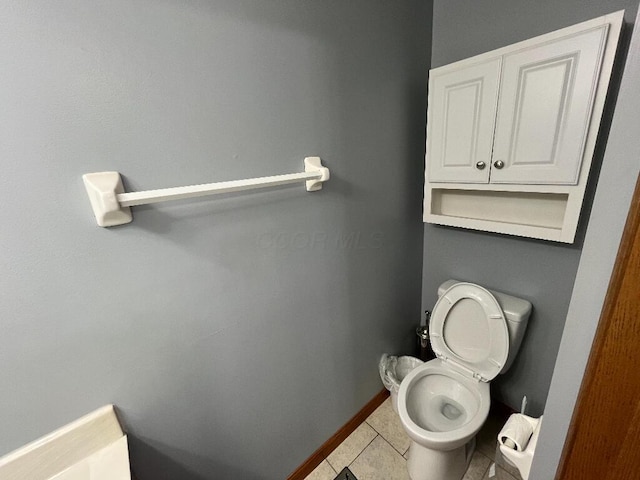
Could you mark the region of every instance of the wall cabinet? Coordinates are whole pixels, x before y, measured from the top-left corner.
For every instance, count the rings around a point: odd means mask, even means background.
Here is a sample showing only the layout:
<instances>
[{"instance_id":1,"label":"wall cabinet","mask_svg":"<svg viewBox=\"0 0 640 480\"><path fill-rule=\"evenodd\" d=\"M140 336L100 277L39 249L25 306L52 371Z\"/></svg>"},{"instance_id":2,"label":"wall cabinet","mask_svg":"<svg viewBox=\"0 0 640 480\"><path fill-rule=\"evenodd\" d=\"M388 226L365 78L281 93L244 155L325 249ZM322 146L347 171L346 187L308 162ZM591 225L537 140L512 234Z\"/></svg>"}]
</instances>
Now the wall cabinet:
<instances>
[{"instance_id":1,"label":"wall cabinet","mask_svg":"<svg viewBox=\"0 0 640 480\"><path fill-rule=\"evenodd\" d=\"M432 70L430 74L429 103L430 117L428 121L428 158L429 180L436 182L488 183L489 179L497 105L501 63L501 58L497 57L477 64L442 71Z\"/></svg>"},{"instance_id":2,"label":"wall cabinet","mask_svg":"<svg viewBox=\"0 0 640 480\"><path fill-rule=\"evenodd\" d=\"M431 70L429 82L425 201L425 222L436 223L573 243L621 26L623 11L609 15L449 65Z\"/></svg>"}]
</instances>

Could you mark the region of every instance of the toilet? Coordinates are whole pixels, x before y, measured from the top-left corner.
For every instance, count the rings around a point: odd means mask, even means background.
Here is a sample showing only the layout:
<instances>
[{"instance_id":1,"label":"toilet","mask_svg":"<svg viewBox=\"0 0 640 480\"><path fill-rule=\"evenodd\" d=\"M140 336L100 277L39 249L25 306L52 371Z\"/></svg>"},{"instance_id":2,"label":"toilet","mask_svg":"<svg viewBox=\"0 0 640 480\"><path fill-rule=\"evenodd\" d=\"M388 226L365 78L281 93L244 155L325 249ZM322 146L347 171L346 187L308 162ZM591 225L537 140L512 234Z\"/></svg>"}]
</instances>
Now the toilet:
<instances>
[{"instance_id":1,"label":"toilet","mask_svg":"<svg viewBox=\"0 0 640 480\"><path fill-rule=\"evenodd\" d=\"M410 479L415 480L461 480L467 468L475 448L475 436L487 419L490 406L490 394L489 381L509 369L520 347L532 307L528 301L495 291L491 292L476 284L448 280L438 288L439 298L432 312L429 328L430 341L437 358L418 367L409 373L401 383L398 395L398 412L401 422L411 441L407 463Z\"/></svg>"}]
</instances>

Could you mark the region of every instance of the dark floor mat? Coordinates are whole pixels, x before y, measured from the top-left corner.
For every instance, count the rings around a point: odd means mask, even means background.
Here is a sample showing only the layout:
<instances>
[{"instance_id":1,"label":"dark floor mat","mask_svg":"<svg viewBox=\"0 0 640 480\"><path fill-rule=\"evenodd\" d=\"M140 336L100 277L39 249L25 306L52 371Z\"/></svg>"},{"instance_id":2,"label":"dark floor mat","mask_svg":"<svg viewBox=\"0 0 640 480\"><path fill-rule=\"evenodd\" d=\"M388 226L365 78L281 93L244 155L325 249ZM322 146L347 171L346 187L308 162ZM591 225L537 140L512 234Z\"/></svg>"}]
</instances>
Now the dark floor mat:
<instances>
[{"instance_id":1,"label":"dark floor mat","mask_svg":"<svg viewBox=\"0 0 640 480\"><path fill-rule=\"evenodd\" d=\"M356 476L346 467L338 474L338 476L334 479L337 480L357 480Z\"/></svg>"}]
</instances>

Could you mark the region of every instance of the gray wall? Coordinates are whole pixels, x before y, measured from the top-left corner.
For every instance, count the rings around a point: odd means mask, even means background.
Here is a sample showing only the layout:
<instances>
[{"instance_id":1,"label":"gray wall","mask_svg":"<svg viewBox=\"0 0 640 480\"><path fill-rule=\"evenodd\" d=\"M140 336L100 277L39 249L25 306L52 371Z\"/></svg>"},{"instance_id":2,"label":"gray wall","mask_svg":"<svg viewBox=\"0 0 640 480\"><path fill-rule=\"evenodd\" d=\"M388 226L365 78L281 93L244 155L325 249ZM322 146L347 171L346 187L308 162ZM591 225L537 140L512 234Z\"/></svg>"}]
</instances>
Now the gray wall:
<instances>
[{"instance_id":1,"label":"gray wall","mask_svg":"<svg viewBox=\"0 0 640 480\"><path fill-rule=\"evenodd\" d=\"M0 118L2 173L0 177L0 293L0 386L0 455L108 402L117 404L130 431L133 465L140 479L283 479L381 389L376 367L380 353L407 351L413 346L412 328L419 318L422 244L421 201L426 76L429 62L431 13L430 1L219 0L206 1L4 1L0 6ZM81 180L82 173L106 170L122 171L128 191L300 171L306 155L321 155L333 177L322 192L308 194L299 186L221 198L135 208L133 224L110 229L96 227Z\"/></svg>"},{"instance_id":2,"label":"gray wall","mask_svg":"<svg viewBox=\"0 0 640 480\"><path fill-rule=\"evenodd\" d=\"M637 19L628 59L623 78L604 161L607 166L601 174L586 237L552 381L530 480L545 480L554 478L598 324L635 185L640 176L640 97L637 92L640 81L640 14Z\"/></svg>"},{"instance_id":3,"label":"gray wall","mask_svg":"<svg viewBox=\"0 0 640 480\"><path fill-rule=\"evenodd\" d=\"M424 230L423 309L431 308L435 302L437 285L448 278L470 281L531 300L534 310L519 356L510 371L491 383L494 396L514 408L519 408L522 395L529 397L529 413L537 415L543 411L560 342L580 256L582 240L588 215L584 214L577 241L574 246L437 226L426 224ZM637 8L637 0L561 0L528 1L522 0L435 0L433 18L432 66L436 67L625 8L625 21L633 22ZM611 108L605 114L604 128L596 154L593 181L597 176L611 115ZM590 193L596 185L592 180Z\"/></svg>"}]
</instances>

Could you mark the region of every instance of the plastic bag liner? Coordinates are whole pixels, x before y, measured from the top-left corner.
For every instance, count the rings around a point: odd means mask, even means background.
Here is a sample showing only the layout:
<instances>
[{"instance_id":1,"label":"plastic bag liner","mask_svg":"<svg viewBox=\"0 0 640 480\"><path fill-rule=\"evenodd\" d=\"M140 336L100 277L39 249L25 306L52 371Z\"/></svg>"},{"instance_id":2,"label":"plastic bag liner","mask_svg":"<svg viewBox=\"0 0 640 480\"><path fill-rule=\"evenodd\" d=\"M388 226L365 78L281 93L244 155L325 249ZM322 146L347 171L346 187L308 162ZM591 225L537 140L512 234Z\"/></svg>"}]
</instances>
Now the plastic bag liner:
<instances>
[{"instance_id":1,"label":"plastic bag liner","mask_svg":"<svg viewBox=\"0 0 640 480\"><path fill-rule=\"evenodd\" d=\"M379 363L379 371L381 379L384 385L391 393L392 403L393 408L397 413L397 396L402 380L415 368L424 363L423 361L417 358L409 356L400 356L400 357L383 354Z\"/></svg>"}]
</instances>

